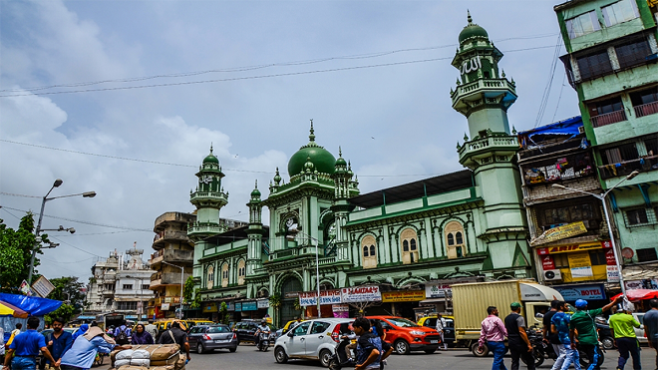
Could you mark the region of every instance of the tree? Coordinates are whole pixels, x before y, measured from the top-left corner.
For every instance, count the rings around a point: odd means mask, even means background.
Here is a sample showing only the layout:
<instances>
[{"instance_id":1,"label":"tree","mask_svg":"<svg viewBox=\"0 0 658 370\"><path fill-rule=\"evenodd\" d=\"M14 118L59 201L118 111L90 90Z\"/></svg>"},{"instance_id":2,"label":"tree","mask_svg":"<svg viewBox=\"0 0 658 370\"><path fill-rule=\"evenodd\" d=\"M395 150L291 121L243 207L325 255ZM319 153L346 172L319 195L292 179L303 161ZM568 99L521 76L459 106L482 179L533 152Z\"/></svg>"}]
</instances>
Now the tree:
<instances>
[{"instance_id":1,"label":"tree","mask_svg":"<svg viewBox=\"0 0 658 370\"><path fill-rule=\"evenodd\" d=\"M35 224L33 214L29 211L21 220L17 231L5 225L4 220L0 219L0 267L0 292L19 293L19 286L28 276L32 250L37 245L34 233L35 229ZM43 242L48 243L49 241L46 233L41 236ZM35 258L34 267L36 268L40 264L38 258ZM37 254L42 254L40 244L37 247Z\"/></svg>"},{"instance_id":2,"label":"tree","mask_svg":"<svg viewBox=\"0 0 658 370\"><path fill-rule=\"evenodd\" d=\"M70 304L73 309L73 314L81 313L86 304L86 295L82 292L85 286L82 282L78 281L78 277L64 277L51 279L50 281L56 288L48 295L48 298L63 301L69 301L68 304Z\"/></svg>"},{"instance_id":3,"label":"tree","mask_svg":"<svg viewBox=\"0 0 658 370\"><path fill-rule=\"evenodd\" d=\"M64 320L65 323L71 320L71 319L75 314L75 309L73 305L66 304L62 304L58 309L54 311L49 314L45 315L44 320L47 325L51 325L53 320L56 318L60 318Z\"/></svg>"},{"instance_id":4,"label":"tree","mask_svg":"<svg viewBox=\"0 0 658 370\"><path fill-rule=\"evenodd\" d=\"M184 290L183 294L185 302L192 302L194 291L195 293L194 285L195 287L194 278L190 275L186 280L184 286Z\"/></svg>"},{"instance_id":5,"label":"tree","mask_svg":"<svg viewBox=\"0 0 658 370\"><path fill-rule=\"evenodd\" d=\"M220 322L223 324L228 325L229 323L228 307L226 302L221 302L219 310L220 317Z\"/></svg>"}]
</instances>

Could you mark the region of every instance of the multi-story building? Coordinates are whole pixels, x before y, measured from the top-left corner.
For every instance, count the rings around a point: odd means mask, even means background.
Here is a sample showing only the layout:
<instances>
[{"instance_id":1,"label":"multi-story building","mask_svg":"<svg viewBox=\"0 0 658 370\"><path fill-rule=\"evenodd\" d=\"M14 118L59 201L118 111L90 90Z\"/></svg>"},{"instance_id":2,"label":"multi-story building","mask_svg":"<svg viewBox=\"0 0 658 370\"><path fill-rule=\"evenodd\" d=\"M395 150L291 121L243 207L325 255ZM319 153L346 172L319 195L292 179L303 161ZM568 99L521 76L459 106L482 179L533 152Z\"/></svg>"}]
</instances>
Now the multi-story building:
<instances>
[{"instance_id":1,"label":"multi-story building","mask_svg":"<svg viewBox=\"0 0 658 370\"><path fill-rule=\"evenodd\" d=\"M87 298L88 306L85 313L92 314L98 314L110 312L114 309L114 297L116 286L116 274L119 269L120 255L116 250L109 254L109 258L99 258L91 268L92 275L87 293Z\"/></svg>"},{"instance_id":2,"label":"multi-story building","mask_svg":"<svg viewBox=\"0 0 658 370\"><path fill-rule=\"evenodd\" d=\"M306 315L332 316L337 289L357 286L368 287L364 291L384 291L381 306L369 308L369 313L386 312L413 317L415 308L428 297L425 290L441 281L456 282L460 278L524 278L533 276L516 154L519 148L516 133L510 130L506 112L517 98L514 82L507 79L497 65L503 55L491 42L486 31L474 23L469 15L468 24L459 36L460 46L453 61L461 76L455 91L451 93L453 108L467 117L469 134L457 148L459 159L465 170L359 195L358 180L339 148L337 157L317 143L312 122L308 143L291 156L288 165L289 181L284 181L278 169L269 187L269 196L261 201L261 192L255 188L249 201L250 221L248 227L225 232L199 240L195 247L195 274L205 312L214 312L219 301L228 301L236 319L269 312L280 323L299 315L300 296L311 296L319 289L326 295L318 313L314 305L304 304ZM216 159L206 158L199 174L199 188L190 201L196 205L202 192L208 208L205 212L217 221L218 210L227 201L219 182L223 175ZM269 208L269 228L265 227L261 219L263 206ZM216 230L220 225L199 221L207 229ZM188 234L192 236L201 231L193 227ZM274 306L265 311L269 301ZM410 291L406 295L395 291Z\"/></svg>"},{"instance_id":3,"label":"multi-story building","mask_svg":"<svg viewBox=\"0 0 658 370\"><path fill-rule=\"evenodd\" d=\"M586 135L594 150L594 158L603 192L609 190L637 170L640 174L627 180L608 195L609 208L618 226L619 247L623 261L625 274L637 269L652 270L655 277L658 267L658 240L655 236L658 224L658 131L658 51L656 21L656 2L652 0L575 0L554 6L568 55L562 57L571 84L577 92Z\"/></svg>"},{"instance_id":4,"label":"multi-story building","mask_svg":"<svg viewBox=\"0 0 658 370\"><path fill-rule=\"evenodd\" d=\"M517 154L529 230L530 243L539 281L555 288L561 292L567 301L574 301L581 298L605 302L611 292L616 294L619 289L615 260L609 236L609 227L605 220L602 201L586 193L601 194L601 189L597 174L591 146L585 137L581 116L519 133L519 138L522 148Z\"/></svg>"}]
</instances>

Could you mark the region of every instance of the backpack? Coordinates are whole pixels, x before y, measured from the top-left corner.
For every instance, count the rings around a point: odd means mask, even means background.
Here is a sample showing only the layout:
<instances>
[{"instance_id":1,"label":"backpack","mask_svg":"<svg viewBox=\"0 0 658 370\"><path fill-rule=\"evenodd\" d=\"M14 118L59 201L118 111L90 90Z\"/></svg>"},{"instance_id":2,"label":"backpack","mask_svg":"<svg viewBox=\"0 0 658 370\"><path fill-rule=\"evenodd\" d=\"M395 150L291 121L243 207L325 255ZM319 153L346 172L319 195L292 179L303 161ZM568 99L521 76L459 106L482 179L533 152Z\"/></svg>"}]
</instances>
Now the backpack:
<instances>
[{"instance_id":1,"label":"backpack","mask_svg":"<svg viewBox=\"0 0 658 370\"><path fill-rule=\"evenodd\" d=\"M129 342L129 340L127 335L124 331L128 329L125 326L124 329L119 328L119 332L115 340L117 344L128 344Z\"/></svg>"}]
</instances>

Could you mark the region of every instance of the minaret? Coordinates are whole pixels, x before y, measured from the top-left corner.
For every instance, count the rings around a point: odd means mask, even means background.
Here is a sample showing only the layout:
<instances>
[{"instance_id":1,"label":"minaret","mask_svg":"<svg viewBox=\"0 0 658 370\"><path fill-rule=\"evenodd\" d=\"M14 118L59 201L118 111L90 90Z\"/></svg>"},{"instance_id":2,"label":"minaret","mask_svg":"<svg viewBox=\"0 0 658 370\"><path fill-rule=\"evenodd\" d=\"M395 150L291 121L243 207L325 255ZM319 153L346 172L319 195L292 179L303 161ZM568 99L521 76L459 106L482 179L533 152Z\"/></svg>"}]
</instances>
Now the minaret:
<instances>
[{"instance_id":1,"label":"minaret","mask_svg":"<svg viewBox=\"0 0 658 370\"><path fill-rule=\"evenodd\" d=\"M357 184L352 181L353 174L346 161L342 156L342 150L339 146L339 157L335 163L335 171L331 176L334 181L335 193L335 197L331 209L335 217L335 247L337 260L344 260L349 259L349 245L348 236L344 229L347 220L348 214L351 208L348 200L350 197L358 194Z\"/></svg>"},{"instance_id":2,"label":"minaret","mask_svg":"<svg viewBox=\"0 0 658 370\"><path fill-rule=\"evenodd\" d=\"M251 198L247 205L250 211L249 220L249 225L246 231L248 238L248 245L246 267L246 276L248 277L256 274L255 270L262 267L262 237L264 233L261 217L262 213L261 194L255 182L255 189L251 193ZM247 294L251 294L253 292L248 291Z\"/></svg>"},{"instance_id":3,"label":"minaret","mask_svg":"<svg viewBox=\"0 0 658 370\"><path fill-rule=\"evenodd\" d=\"M210 154L205 158L196 175L198 178L198 184L196 190L190 192L190 201L196 208L196 221L188 229L188 236L194 239L200 239L220 233L226 230L225 226L220 224L220 209L228 203L228 192L225 192L221 185L221 179L225 176L222 171L219 161L213 153L213 148L211 144L210 150Z\"/></svg>"},{"instance_id":4,"label":"minaret","mask_svg":"<svg viewBox=\"0 0 658 370\"><path fill-rule=\"evenodd\" d=\"M478 194L485 202L486 227L487 233L480 236L489 246L493 269L508 267L517 248L521 248L527 254L526 223L522 202L520 178L515 160L519 147L516 132L510 133L507 111L517 98L514 80L508 81L503 71L499 70L498 62L504 56L489 39L486 30L474 23L469 12L468 23L459 36L459 47L451 64L461 72L455 91L451 91L453 108L467 117L470 139L465 133L463 145L457 144L460 164L473 170Z\"/></svg>"}]
</instances>

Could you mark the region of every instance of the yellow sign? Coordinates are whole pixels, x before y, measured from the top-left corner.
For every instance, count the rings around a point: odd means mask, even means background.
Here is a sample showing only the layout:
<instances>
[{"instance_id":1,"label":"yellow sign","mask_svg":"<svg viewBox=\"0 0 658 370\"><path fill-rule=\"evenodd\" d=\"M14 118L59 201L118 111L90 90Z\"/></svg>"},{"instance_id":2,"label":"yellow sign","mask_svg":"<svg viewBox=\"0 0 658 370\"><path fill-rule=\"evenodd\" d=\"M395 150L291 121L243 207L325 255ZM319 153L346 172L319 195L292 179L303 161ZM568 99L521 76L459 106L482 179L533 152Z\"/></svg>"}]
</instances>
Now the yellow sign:
<instances>
[{"instance_id":1,"label":"yellow sign","mask_svg":"<svg viewBox=\"0 0 658 370\"><path fill-rule=\"evenodd\" d=\"M217 303L208 303L203 306L203 312L218 312L218 308Z\"/></svg>"},{"instance_id":2,"label":"yellow sign","mask_svg":"<svg viewBox=\"0 0 658 370\"><path fill-rule=\"evenodd\" d=\"M537 250L537 254L541 255L553 254L560 253L579 252L600 249L604 249L601 242L592 242L594 243L589 243L566 245L554 246L539 248Z\"/></svg>"},{"instance_id":3,"label":"yellow sign","mask_svg":"<svg viewBox=\"0 0 658 370\"><path fill-rule=\"evenodd\" d=\"M532 245L538 245L547 243L587 233L587 229L582 221L581 221L550 229L546 231L541 235L535 239L534 238L531 242Z\"/></svg>"},{"instance_id":4,"label":"yellow sign","mask_svg":"<svg viewBox=\"0 0 658 370\"><path fill-rule=\"evenodd\" d=\"M569 266L571 271L572 278L591 277L593 275L592 270L590 257L588 253L584 252L585 253L573 253L568 255Z\"/></svg>"},{"instance_id":5,"label":"yellow sign","mask_svg":"<svg viewBox=\"0 0 658 370\"><path fill-rule=\"evenodd\" d=\"M384 292L382 294L382 302L402 302L421 301L425 299L425 291L406 291Z\"/></svg>"}]
</instances>

